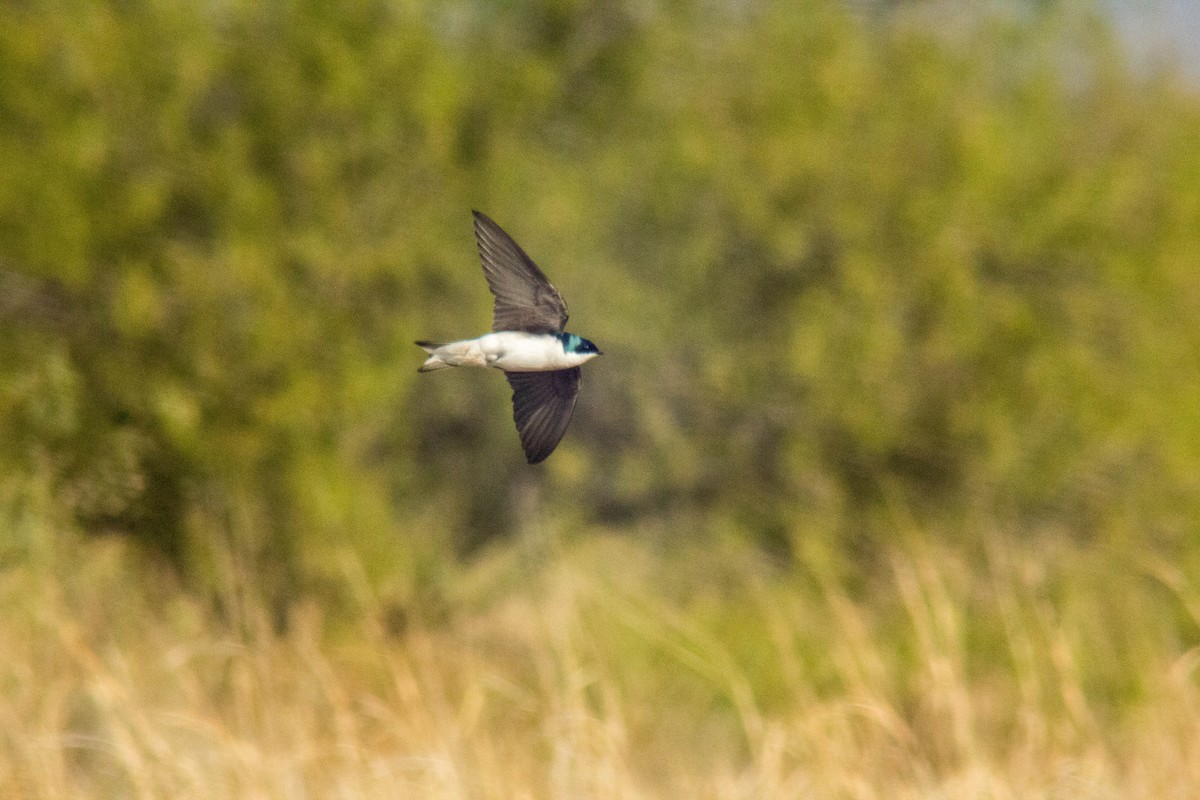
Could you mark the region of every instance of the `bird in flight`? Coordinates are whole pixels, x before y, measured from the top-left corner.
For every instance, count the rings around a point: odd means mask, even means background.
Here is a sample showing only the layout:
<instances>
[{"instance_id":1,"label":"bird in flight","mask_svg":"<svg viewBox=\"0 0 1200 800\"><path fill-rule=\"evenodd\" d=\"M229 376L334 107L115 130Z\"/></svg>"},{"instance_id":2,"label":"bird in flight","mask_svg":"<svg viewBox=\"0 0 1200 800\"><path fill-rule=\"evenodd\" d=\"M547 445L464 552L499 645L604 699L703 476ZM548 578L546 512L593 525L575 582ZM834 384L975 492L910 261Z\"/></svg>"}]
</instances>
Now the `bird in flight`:
<instances>
[{"instance_id":1,"label":"bird in flight","mask_svg":"<svg viewBox=\"0 0 1200 800\"><path fill-rule=\"evenodd\" d=\"M544 274L508 234L484 214L474 210L474 227L485 276L495 299L492 332L473 339L450 342L416 341L429 356L417 371L426 372L460 366L491 367L503 370L513 390L514 419L527 460L532 465L545 460L560 442L570 422L578 394L582 364L602 353L591 341L563 330L568 318L566 303Z\"/></svg>"}]
</instances>

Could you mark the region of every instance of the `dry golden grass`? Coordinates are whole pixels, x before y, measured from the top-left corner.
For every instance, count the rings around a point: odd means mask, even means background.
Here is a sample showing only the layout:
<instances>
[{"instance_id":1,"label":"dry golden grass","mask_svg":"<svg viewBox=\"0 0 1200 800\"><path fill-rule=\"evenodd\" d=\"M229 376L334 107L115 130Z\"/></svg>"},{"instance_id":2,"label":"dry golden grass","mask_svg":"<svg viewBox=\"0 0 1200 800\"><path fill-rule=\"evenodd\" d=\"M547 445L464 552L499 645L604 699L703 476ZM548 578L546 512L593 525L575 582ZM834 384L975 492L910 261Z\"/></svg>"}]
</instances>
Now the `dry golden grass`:
<instances>
[{"instance_id":1,"label":"dry golden grass","mask_svg":"<svg viewBox=\"0 0 1200 800\"><path fill-rule=\"evenodd\" d=\"M1199 623L1200 591L1179 571L1048 547L1027 555L998 535L973 557L915 539L889 553L875 580L852 587L811 566L767 567L733 543L663 555L634 540L595 535L566 546L500 549L461 575L436 612L414 613L402 623L361 589L362 610L335 621L314 601L298 601L281 632L245 585L230 585L221 620L205 605L152 579L117 542L71 544L60 554L0 570L0 796L7 798L826 798L1181 798L1200 796L1200 656L1169 633Z\"/></svg>"}]
</instances>

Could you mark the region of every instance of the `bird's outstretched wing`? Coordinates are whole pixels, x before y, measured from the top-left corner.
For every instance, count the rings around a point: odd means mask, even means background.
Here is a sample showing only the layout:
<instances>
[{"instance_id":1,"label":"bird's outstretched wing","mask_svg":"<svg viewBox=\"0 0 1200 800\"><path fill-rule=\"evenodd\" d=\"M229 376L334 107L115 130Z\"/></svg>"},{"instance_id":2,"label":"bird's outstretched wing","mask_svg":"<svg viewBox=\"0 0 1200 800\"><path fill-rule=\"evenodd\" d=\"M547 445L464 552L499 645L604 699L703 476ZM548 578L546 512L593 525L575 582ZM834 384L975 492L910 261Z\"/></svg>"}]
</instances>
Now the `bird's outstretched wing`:
<instances>
[{"instance_id":1,"label":"bird's outstretched wing","mask_svg":"<svg viewBox=\"0 0 1200 800\"><path fill-rule=\"evenodd\" d=\"M561 333L568 318L566 305L559 293L542 272L509 235L484 214L474 210L474 227L486 279L495 297L493 331L523 331L533 333Z\"/></svg>"},{"instance_id":2,"label":"bird's outstretched wing","mask_svg":"<svg viewBox=\"0 0 1200 800\"><path fill-rule=\"evenodd\" d=\"M528 463L538 464L551 454L562 438L570 422L576 402L580 380L580 369L576 367L571 369L543 372L505 372L506 376L513 389L514 418Z\"/></svg>"}]
</instances>

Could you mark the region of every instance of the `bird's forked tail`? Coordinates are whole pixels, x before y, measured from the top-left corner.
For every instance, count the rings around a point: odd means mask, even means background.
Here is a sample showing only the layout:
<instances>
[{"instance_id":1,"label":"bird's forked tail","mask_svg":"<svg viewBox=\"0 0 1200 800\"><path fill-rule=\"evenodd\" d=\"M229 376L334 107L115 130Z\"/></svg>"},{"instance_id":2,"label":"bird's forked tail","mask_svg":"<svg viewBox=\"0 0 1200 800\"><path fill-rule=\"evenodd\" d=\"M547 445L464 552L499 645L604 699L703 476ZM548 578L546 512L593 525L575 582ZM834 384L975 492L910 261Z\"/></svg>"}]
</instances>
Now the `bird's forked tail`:
<instances>
[{"instance_id":1,"label":"bird's forked tail","mask_svg":"<svg viewBox=\"0 0 1200 800\"><path fill-rule=\"evenodd\" d=\"M429 354L429 358L418 368L418 372L426 372L449 368L455 365L444 361L437 351L448 343L443 342L421 341L417 341L416 344Z\"/></svg>"}]
</instances>

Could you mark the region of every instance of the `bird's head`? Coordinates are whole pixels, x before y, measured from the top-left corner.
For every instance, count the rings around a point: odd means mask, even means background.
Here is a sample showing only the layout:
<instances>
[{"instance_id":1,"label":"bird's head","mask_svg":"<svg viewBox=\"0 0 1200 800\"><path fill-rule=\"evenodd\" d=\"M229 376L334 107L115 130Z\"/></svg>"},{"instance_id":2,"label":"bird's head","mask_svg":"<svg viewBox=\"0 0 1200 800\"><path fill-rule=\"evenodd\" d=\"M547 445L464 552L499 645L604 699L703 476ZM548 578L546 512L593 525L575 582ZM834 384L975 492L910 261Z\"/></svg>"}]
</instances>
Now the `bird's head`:
<instances>
[{"instance_id":1,"label":"bird's head","mask_svg":"<svg viewBox=\"0 0 1200 800\"><path fill-rule=\"evenodd\" d=\"M593 342L575 334L563 333L560 336L564 352L582 356L585 360L603 354Z\"/></svg>"}]
</instances>

